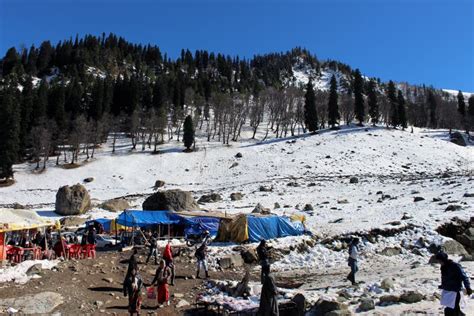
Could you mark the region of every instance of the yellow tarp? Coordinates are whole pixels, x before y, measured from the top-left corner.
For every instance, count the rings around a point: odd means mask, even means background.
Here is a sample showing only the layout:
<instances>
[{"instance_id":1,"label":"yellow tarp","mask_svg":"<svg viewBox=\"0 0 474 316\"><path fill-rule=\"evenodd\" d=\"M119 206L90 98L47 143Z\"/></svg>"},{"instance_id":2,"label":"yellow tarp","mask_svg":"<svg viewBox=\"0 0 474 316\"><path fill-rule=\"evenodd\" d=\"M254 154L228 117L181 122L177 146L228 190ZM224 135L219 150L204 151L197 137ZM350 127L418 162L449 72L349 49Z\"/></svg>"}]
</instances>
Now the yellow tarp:
<instances>
[{"instance_id":1,"label":"yellow tarp","mask_svg":"<svg viewBox=\"0 0 474 316\"><path fill-rule=\"evenodd\" d=\"M38 215L35 211L31 210L13 209L0 209L0 232L14 231L18 230L31 229L42 227L53 226L58 227L56 226L60 223L53 220L46 219Z\"/></svg>"},{"instance_id":2,"label":"yellow tarp","mask_svg":"<svg viewBox=\"0 0 474 316\"><path fill-rule=\"evenodd\" d=\"M231 241L239 243L247 241L249 239L248 230L247 218L245 214L240 214L232 219L228 220L221 219L217 236L216 237L216 241L227 242Z\"/></svg>"}]
</instances>

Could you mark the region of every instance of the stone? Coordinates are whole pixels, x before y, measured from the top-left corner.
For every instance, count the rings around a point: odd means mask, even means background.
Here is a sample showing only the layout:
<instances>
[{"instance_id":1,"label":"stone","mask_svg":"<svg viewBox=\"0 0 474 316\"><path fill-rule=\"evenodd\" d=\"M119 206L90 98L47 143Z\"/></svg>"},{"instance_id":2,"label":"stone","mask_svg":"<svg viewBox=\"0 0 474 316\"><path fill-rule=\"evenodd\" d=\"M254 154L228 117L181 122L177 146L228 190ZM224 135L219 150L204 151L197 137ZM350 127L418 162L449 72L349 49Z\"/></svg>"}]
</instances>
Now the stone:
<instances>
[{"instance_id":1,"label":"stone","mask_svg":"<svg viewBox=\"0 0 474 316\"><path fill-rule=\"evenodd\" d=\"M394 289L394 279L392 278L386 278L382 280L381 284L381 288L385 290L386 291L390 291L388 290Z\"/></svg>"},{"instance_id":2,"label":"stone","mask_svg":"<svg viewBox=\"0 0 474 316\"><path fill-rule=\"evenodd\" d=\"M343 311L348 311L348 306L345 304L334 300L330 300L326 298L320 298L316 303L314 307L311 310L309 314L311 315L318 316L322 316L329 315L330 312ZM334 313L330 315L352 315L350 314L334 314Z\"/></svg>"},{"instance_id":3,"label":"stone","mask_svg":"<svg viewBox=\"0 0 474 316\"><path fill-rule=\"evenodd\" d=\"M183 298L184 296L184 294L180 293L175 293L174 292L173 297L178 298Z\"/></svg>"},{"instance_id":4,"label":"stone","mask_svg":"<svg viewBox=\"0 0 474 316\"><path fill-rule=\"evenodd\" d=\"M264 208L259 202L254 209L253 208L252 213L256 214L269 215L271 213L269 209L268 208Z\"/></svg>"},{"instance_id":5,"label":"stone","mask_svg":"<svg viewBox=\"0 0 474 316\"><path fill-rule=\"evenodd\" d=\"M455 144L463 147L467 146L467 141L461 133L456 131L456 132L451 133L450 137L450 141Z\"/></svg>"},{"instance_id":6,"label":"stone","mask_svg":"<svg viewBox=\"0 0 474 316\"><path fill-rule=\"evenodd\" d=\"M351 184L355 184L359 182L358 178L356 177L351 177L349 181Z\"/></svg>"},{"instance_id":7,"label":"stone","mask_svg":"<svg viewBox=\"0 0 474 316\"><path fill-rule=\"evenodd\" d=\"M339 204L347 204L350 202L346 199L341 199L336 202Z\"/></svg>"},{"instance_id":8,"label":"stone","mask_svg":"<svg viewBox=\"0 0 474 316\"><path fill-rule=\"evenodd\" d=\"M95 180L94 177L90 177L86 178L83 180L85 183L89 183L94 181Z\"/></svg>"},{"instance_id":9,"label":"stone","mask_svg":"<svg viewBox=\"0 0 474 316\"><path fill-rule=\"evenodd\" d=\"M11 208L16 209L26 209L27 207L19 203L16 202L12 204L11 207Z\"/></svg>"},{"instance_id":10,"label":"stone","mask_svg":"<svg viewBox=\"0 0 474 316\"><path fill-rule=\"evenodd\" d=\"M461 210L463 206L455 204L450 204L450 206L449 204L445 210L445 212L449 212Z\"/></svg>"},{"instance_id":11,"label":"stone","mask_svg":"<svg viewBox=\"0 0 474 316\"><path fill-rule=\"evenodd\" d=\"M395 304L400 302L400 297L396 295L384 295L380 297L380 304L383 305Z\"/></svg>"},{"instance_id":12,"label":"stone","mask_svg":"<svg viewBox=\"0 0 474 316\"><path fill-rule=\"evenodd\" d=\"M210 193L212 194L203 195L198 201L198 203L212 203L217 202L222 200L222 198L220 194L216 193Z\"/></svg>"},{"instance_id":13,"label":"stone","mask_svg":"<svg viewBox=\"0 0 474 316\"><path fill-rule=\"evenodd\" d=\"M474 192L466 193L468 192L464 193L463 197L471 198L474 197Z\"/></svg>"},{"instance_id":14,"label":"stone","mask_svg":"<svg viewBox=\"0 0 474 316\"><path fill-rule=\"evenodd\" d=\"M87 220L88 219L80 217L74 216L67 216L69 217L64 217L60 219L61 227L75 227L84 225Z\"/></svg>"},{"instance_id":15,"label":"stone","mask_svg":"<svg viewBox=\"0 0 474 316\"><path fill-rule=\"evenodd\" d=\"M278 202L275 202L274 205L274 209L278 209L282 207L281 206Z\"/></svg>"},{"instance_id":16,"label":"stone","mask_svg":"<svg viewBox=\"0 0 474 316\"><path fill-rule=\"evenodd\" d=\"M56 195L55 212L60 215L78 215L83 214L91 208L91 201L90 196L87 190L82 184L77 184L70 187L67 185L59 188L59 189Z\"/></svg>"},{"instance_id":17,"label":"stone","mask_svg":"<svg viewBox=\"0 0 474 316\"><path fill-rule=\"evenodd\" d=\"M154 188L157 189L162 187L166 184L165 181L159 180L155 181L155 183Z\"/></svg>"},{"instance_id":18,"label":"stone","mask_svg":"<svg viewBox=\"0 0 474 316\"><path fill-rule=\"evenodd\" d=\"M143 202L142 206L143 210L162 210L183 211L187 211L200 210L199 206L190 192L177 189L172 189L174 190L159 191L155 193L150 196Z\"/></svg>"},{"instance_id":19,"label":"stone","mask_svg":"<svg viewBox=\"0 0 474 316\"><path fill-rule=\"evenodd\" d=\"M305 205L303 209L303 211L309 212L307 211L313 211L314 209L312 205L308 203L308 204Z\"/></svg>"},{"instance_id":20,"label":"stone","mask_svg":"<svg viewBox=\"0 0 474 316\"><path fill-rule=\"evenodd\" d=\"M271 192L273 191L273 187L264 186L260 186L259 189L260 192Z\"/></svg>"},{"instance_id":21,"label":"stone","mask_svg":"<svg viewBox=\"0 0 474 316\"><path fill-rule=\"evenodd\" d=\"M224 269L234 268L243 266L244 262L242 256L239 254L232 254L234 255L229 255L222 257L219 261L219 266Z\"/></svg>"},{"instance_id":22,"label":"stone","mask_svg":"<svg viewBox=\"0 0 474 316\"><path fill-rule=\"evenodd\" d=\"M349 310L335 310L324 314L324 316L349 316L353 315L351 311Z\"/></svg>"},{"instance_id":23,"label":"stone","mask_svg":"<svg viewBox=\"0 0 474 316\"><path fill-rule=\"evenodd\" d=\"M401 254L402 251L401 248L397 247L387 247L381 251L380 254L387 256L393 256Z\"/></svg>"},{"instance_id":24,"label":"stone","mask_svg":"<svg viewBox=\"0 0 474 316\"><path fill-rule=\"evenodd\" d=\"M451 255L467 255L468 253L461 243L455 240L446 240L441 247L441 250Z\"/></svg>"},{"instance_id":25,"label":"stone","mask_svg":"<svg viewBox=\"0 0 474 316\"><path fill-rule=\"evenodd\" d=\"M114 282L113 278L103 278L103 280L109 283L114 283Z\"/></svg>"},{"instance_id":26,"label":"stone","mask_svg":"<svg viewBox=\"0 0 474 316\"><path fill-rule=\"evenodd\" d=\"M189 306L190 304L189 302L183 299L184 300L181 300L177 303L176 308L179 309L180 309L186 306Z\"/></svg>"},{"instance_id":27,"label":"stone","mask_svg":"<svg viewBox=\"0 0 474 316\"><path fill-rule=\"evenodd\" d=\"M236 162L232 163L232 165L228 168L231 169L236 167L240 164L238 162Z\"/></svg>"},{"instance_id":28,"label":"stone","mask_svg":"<svg viewBox=\"0 0 474 316\"><path fill-rule=\"evenodd\" d=\"M423 300L424 299L424 295L421 293L417 291L407 291L409 292L404 292L400 297L400 301L405 303L409 303L410 304L419 302Z\"/></svg>"},{"instance_id":29,"label":"stone","mask_svg":"<svg viewBox=\"0 0 474 316\"><path fill-rule=\"evenodd\" d=\"M243 157L242 153L238 152L235 156L235 158L242 158Z\"/></svg>"},{"instance_id":30,"label":"stone","mask_svg":"<svg viewBox=\"0 0 474 316\"><path fill-rule=\"evenodd\" d=\"M457 236L456 235L456 240L460 242L461 244L467 248L469 248L474 249L474 236L472 235L468 235L466 232L465 234Z\"/></svg>"},{"instance_id":31,"label":"stone","mask_svg":"<svg viewBox=\"0 0 474 316\"><path fill-rule=\"evenodd\" d=\"M358 308L359 311L367 311L375 309L375 303L373 299L368 299L368 298L366 299L362 299Z\"/></svg>"},{"instance_id":32,"label":"stone","mask_svg":"<svg viewBox=\"0 0 474 316\"><path fill-rule=\"evenodd\" d=\"M238 201L242 199L243 198L243 194L239 192L234 192L236 193L231 193L230 195L230 199L233 201Z\"/></svg>"},{"instance_id":33,"label":"stone","mask_svg":"<svg viewBox=\"0 0 474 316\"><path fill-rule=\"evenodd\" d=\"M36 264L35 264L28 268L27 272L26 270L26 275L29 276L36 275L34 274L39 274L42 270L42 264L40 263Z\"/></svg>"},{"instance_id":34,"label":"stone","mask_svg":"<svg viewBox=\"0 0 474 316\"><path fill-rule=\"evenodd\" d=\"M250 264L258 262L258 257L255 249L251 248L247 248L249 249L244 249L241 251L241 255L245 263Z\"/></svg>"},{"instance_id":35,"label":"stone","mask_svg":"<svg viewBox=\"0 0 474 316\"><path fill-rule=\"evenodd\" d=\"M121 212L131 207L127 200L126 200L122 198L118 198L116 199L112 199L105 202L101 204L100 208L113 212Z\"/></svg>"},{"instance_id":36,"label":"stone","mask_svg":"<svg viewBox=\"0 0 474 316\"><path fill-rule=\"evenodd\" d=\"M99 300L96 300L94 304L99 308L104 305L104 302Z\"/></svg>"},{"instance_id":37,"label":"stone","mask_svg":"<svg viewBox=\"0 0 474 316\"><path fill-rule=\"evenodd\" d=\"M414 196L414 202L418 202L426 200L424 198L420 196L416 196L415 198Z\"/></svg>"},{"instance_id":38,"label":"stone","mask_svg":"<svg viewBox=\"0 0 474 316\"><path fill-rule=\"evenodd\" d=\"M0 299L0 311L4 311L11 307L17 310L22 314L36 314L34 315L42 314L51 314L55 308L59 306L64 303L64 299L59 293L49 292L42 292L32 295L28 295L12 298Z\"/></svg>"},{"instance_id":39,"label":"stone","mask_svg":"<svg viewBox=\"0 0 474 316\"><path fill-rule=\"evenodd\" d=\"M435 197L431 200L434 202L440 202L443 200L440 198Z\"/></svg>"}]
</instances>

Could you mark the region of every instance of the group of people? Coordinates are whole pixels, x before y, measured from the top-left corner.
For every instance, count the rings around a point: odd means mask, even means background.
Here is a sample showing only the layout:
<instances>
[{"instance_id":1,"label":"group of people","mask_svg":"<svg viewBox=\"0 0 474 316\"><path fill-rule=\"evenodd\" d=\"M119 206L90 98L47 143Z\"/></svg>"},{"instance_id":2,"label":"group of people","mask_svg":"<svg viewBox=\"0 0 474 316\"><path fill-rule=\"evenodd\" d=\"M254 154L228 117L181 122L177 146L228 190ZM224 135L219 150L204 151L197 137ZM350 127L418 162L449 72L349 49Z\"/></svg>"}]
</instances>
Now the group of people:
<instances>
[{"instance_id":1,"label":"group of people","mask_svg":"<svg viewBox=\"0 0 474 316\"><path fill-rule=\"evenodd\" d=\"M152 288L156 288L156 292L157 308L164 305L169 305L169 300L170 296L169 289L169 285L173 286L175 282L175 266L173 258L173 254L170 241L166 245L160 257L160 253L158 243L158 236L152 235L148 240L148 255L146 261L147 265L153 257L158 266L155 273L154 277L150 283L145 283L139 272L137 257L138 250L135 247L131 256L128 262L128 267L123 286L124 295L128 296L129 302L128 308L130 315L139 314L142 300L141 296L141 292L144 287ZM203 242L196 250L195 255L197 262L197 270L196 277L200 278L200 270L203 269L207 279L209 276L206 258L207 258L207 243Z\"/></svg>"}]
</instances>

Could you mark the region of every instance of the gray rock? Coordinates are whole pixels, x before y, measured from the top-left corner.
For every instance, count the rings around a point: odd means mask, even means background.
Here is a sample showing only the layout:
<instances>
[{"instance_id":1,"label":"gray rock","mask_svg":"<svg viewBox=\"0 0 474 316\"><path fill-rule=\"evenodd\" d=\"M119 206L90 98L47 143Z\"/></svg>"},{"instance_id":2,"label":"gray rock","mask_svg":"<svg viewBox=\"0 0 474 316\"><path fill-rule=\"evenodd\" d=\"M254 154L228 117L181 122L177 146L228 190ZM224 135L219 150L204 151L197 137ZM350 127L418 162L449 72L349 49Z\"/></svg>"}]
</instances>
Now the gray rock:
<instances>
[{"instance_id":1,"label":"gray rock","mask_svg":"<svg viewBox=\"0 0 474 316\"><path fill-rule=\"evenodd\" d=\"M62 215L79 215L84 213L91 208L91 201L90 196L87 190L82 184L77 184L72 186L67 186L60 187L56 195L55 210L56 213Z\"/></svg>"},{"instance_id":2,"label":"gray rock","mask_svg":"<svg viewBox=\"0 0 474 316\"><path fill-rule=\"evenodd\" d=\"M116 199L112 199L105 202L101 204L100 208L113 212L121 212L131 207L127 200L126 200L122 198L118 198Z\"/></svg>"},{"instance_id":3,"label":"gray rock","mask_svg":"<svg viewBox=\"0 0 474 316\"><path fill-rule=\"evenodd\" d=\"M273 187L264 186L260 186L259 189L260 192L271 192L273 191Z\"/></svg>"},{"instance_id":4,"label":"gray rock","mask_svg":"<svg viewBox=\"0 0 474 316\"><path fill-rule=\"evenodd\" d=\"M348 306L345 304L334 300L330 300L325 298L320 298L316 303L309 313L311 315L317 316L334 315L351 315L350 311L348 310ZM338 314L337 312L343 312ZM349 312L349 314L348 314L344 312ZM331 313L333 314L328 314Z\"/></svg>"},{"instance_id":5,"label":"gray rock","mask_svg":"<svg viewBox=\"0 0 474 316\"><path fill-rule=\"evenodd\" d=\"M401 254L402 251L401 248L397 247L387 247L381 251L380 254L387 256L393 256Z\"/></svg>"},{"instance_id":6,"label":"gray rock","mask_svg":"<svg viewBox=\"0 0 474 316\"><path fill-rule=\"evenodd\" d=\"M243 266L244 262L242 256L238 254L234 254L232 255L228 255L223 257L219 260L219 264L221 268L226 269L232 268L239 267Z\"/></svg>"},{"instance_id":7,"label":"gray rock","mask_svg":"<svg viewBox=\"0 0 474 316\"><path fill-rule=\"evenodd\" d=\"M154 188L157 189L163 187L165 185L165 181L159 180L158 179L155 183Z\"/></svg>"},{"instance_id":8,"label":"gray rock","mask_svg":"<svg viewBox=\"0 0 474 316\"><path fill-rule=\"evenodd\" d=\"M474 197L474 192L472 193L467 193L467 192L462 196L465 197L470 198Z\"/></svg>"},{"instance_id":9,"label":"gray rock","mask_svg":"<svg viewBox=\"0 0 474 316\"><path fill-rule=\"evenodd\" d=\"M381 284L381 288L387 291L394 289L394 279L392 278L386 278L382 280Z\"/></svg>"},{"instance_id":10,"label":"gray rock","mask_svg":"<svg viewBox=\"0 0 474 316\"><path fill-rule=\"evenodd\" d=\"M183 191L179 189L170 190L162 191L157 192L148 197L143 203L142 208L145 210L164 210L183 211L187 211L200 210L199 206L192 195L191 192Z\"/></svg>"},{"instance_id":11,"label":"gray rock","mask_svg":"<svg viewBox=\"0 0 474 316\"><path fill-rule=\"evenodd\" d=\"M274 205L274 209L278 209L282 207L281 206L278 202L275 202Z\"/></svg>"},{"instance_id":12,"label":"gray rock","mask_svg":"<svg viewBox=\"0 0 474 316\"><path fill-rule=\"evenodd\" d=\"M63 304L64 300L61 294L51 292L42 292L32 295L27 295L19 297L3 299L0 299L0 311L4 311L10 307L14 308L19 311L20 314L48 314L52 313L54 309Z\"/></svg>"},{"instance_id":13,"label":"gray rock","mask_svg":"<svg viewBox=\"0 0 474 316\"><path fill-rule=\"evenodd\" d=\"M217 202L222 200L222 198L220 194L216 193L210 193L212 194L203 195L198 201L198 203L212 203Z\"/></svg>"},{"instance_id":14,"label":"gray rock","mask_svg":"<svg viewBox=\"0 0 474 316\"><path fill-rule=\"evenodd\" d=\"M358 308L359 311L367 311L375 309L375 304L374 300L370 299L366 298L368 299L362 299Z\"/></svg>"},{"instance_id":15,"label":"gray rock","mask_svg":"<svg viewBox=\"0 0 474 316\"><path fill-rule=\"evenodd\" d=\"M400 297L396 295L384 295L380 297L380 304L383 305L395 304L400 302Z\"/></svg>"},{"instance_id":16,"label":"gray rock","mask_svg":"<svg viewBox=\"0 0 474 316\"><path fill-rule=\"evenodd\" d=\"M400 301L405 303L409 303L410 304L419 302L423 300L424 299L424 295L421 293L417 291L407 291L409 292L404 292L400 297Z\"/></svg>"},{"instance_id":17,"label":"gray rock","mask_svg":"<svg viewBox=\"0 0 474 316\"><path fill-rule=\"evenodd\" d=\"M40 263L32 265L26 272L26 275L29 276L36 275L34 274L39 274L42 270L42 264Z\"/></svg>"},{"instance_id":18,"label":"gray rock","mask_svg":"<svg viewBox=\"0 0 474 316\"><path fill-rule=\"evenodd\" d=\"M175 298L183 298L184 296L184 294L180 293L174 293L173 296Z\"/></svg>"},{"instance_id":19,"label":"gray rock","mask_svg":"<svg viewBox=\"0 0 474 316\"><path fill-rule=\"evenodd\" d=\"M349 182L352 184L355 184L359 182L359 179L356 177L351 177Z\"/></svg>"},{"instance_id":20,"label":"gray rock","mask_svg":"<svg viewBox=\"0 0 474 316\"><path fill-rule=\"evenodd\" d=\"M245 263L250 264L254 263L258 261L258 257L255 249L251 248L249 248L241 251L241 255Z\"/></svg>"},{"instance_id":21,"label":"gray rock","mask_svg":"<svg viewBox=\"0 0 474 316\"><path fill-rule=\"evenodd\" d=\"M228 168L231 169L237 167L239 165L238 162L236 162L232 163L232 165Z\"/></svg>"},{"instance_id":22,"label":"gray rock","mask_svg":"<svg viewBox=\"0 0 474 316\"><path fill-rule=\"evenodd\" d=\"M467 141L464 137L460 132L452 132L450 136L451 142L460 146L464 146L463 147L467 146Z\"/></svg>"},{"instance_id":23,"label":"gray rock","mask_svg":"<svg viewBox=\"0 0 474 316\"><path fill-rule=\"evenodd\" d=\"M85 183L89 183L94 181L95 180L94 177L90 177L86 178L83 180Z\"/></svg>"},{"instance_id":24,"label":"gray rock","mask_svg":"<svg viewBox=\"0 0 474 316\"><path fill-rule=\"evenodd\" d=\"M103 280L109 283L114 283L114 282L113 278L103 278Z\"/></svg>"},{"instance_id":25,"label":"gray rock","mask_svg":"<svg viewBox=\"0 0 474 316\"><path fill-rule=\"evenodd\" d=\"M445 210L445 212L449 212L461 210L463 206L455 204L450 204L450 206L449 204Z\"/></svg>"},{"instance_id":26,"label":"gray rock","mask_svg":"<svg viewBox=\"0 0 474 316\"><path fill-rule=\"evenodd\" d=\"M303 211L309 212L307 211L313 211L314 209L312 205L308 203L308 204L305 205Z\"/></svg>"},{"instance_id":27,"label":"gray rock","mask_svg":"<svg viewBox=\"0 0 474 316\"><path fill-rule=\"evenodd\" d=\"M415 197L414 198L414 202L417 202L425 200L423 197L419 196Z\"/></svg>"},{"instance_id":28,"label":"gray rock","mask_svg":"<svg viewBox=\"0 0 474 316\"><path fill-rule=\"evenodd\" d=\"M243 198L243 194L239 192L234 192L236 193L231 193L230 198L233 201L237 201L242 199Z\"/></svg>"},{"instance_id":29,"label":"gray rock","mask_svg":"<svg viewBox=\"0 0 474 316\"><path fill-rule=\"evenodd\" d=\"M269 215L271 213L269 209L268 208L264 208L259 202L254 209L253 208L252 213L257 214Z\"/></svg>"},{"instance_id":30,"label":"gray rock","mask_svg":"<svg viewBox=\"0 0 474 316\"><path fill-rule=\"evenodd\" d=\"M455 255L467 255L468 253L464 247L458 241L454 240L448 240L444 242L445 243L441 246L441 250L442 250L448 254Z\"/></svg>"},{"instance_id":31,"label":"gray rock","mask_svg":"<svg viewBox=\"0 0 474 316\"><path fill-rule=\"evenodd\" d=\"M235 158L242 158L243 157L242 153L238 152L235 156Z\"/></svg>"},{"instance_id":32,"label":"gray rock","mask_svg":"<svg viewBox=\"0 0 474 316\"><path fill-rule=\"evenodd\" d=\"M191 304L187 301L183 299L179 301L176 306L177 309L181 309L182 308L190 305Z\"/></svg>"}]
</instances>

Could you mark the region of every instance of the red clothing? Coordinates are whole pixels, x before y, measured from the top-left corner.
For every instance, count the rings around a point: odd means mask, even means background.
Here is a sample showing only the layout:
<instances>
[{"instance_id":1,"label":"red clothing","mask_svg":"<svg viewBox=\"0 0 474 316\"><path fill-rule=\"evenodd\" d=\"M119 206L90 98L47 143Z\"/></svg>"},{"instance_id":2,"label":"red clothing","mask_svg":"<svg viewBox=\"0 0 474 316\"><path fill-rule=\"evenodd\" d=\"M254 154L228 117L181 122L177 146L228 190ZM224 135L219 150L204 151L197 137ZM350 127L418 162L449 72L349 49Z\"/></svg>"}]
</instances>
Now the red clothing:
<instances>
[{"instance_id":1,"label":"red clothing","mask_svg":"<svg viewBox=\"0 0 474 316\"><path fill-rule=\"evenodd\" d=\"M170 244L167 244L165 247L163 254L163 259L167 262L169 262L173 260L171 248Z\"/></svg>"},{"instance_id":2,"label":"red clothing","mask_svg":"<svg viewBox=\"0 0 474 316\"><path fill-rule=\"evenodd\" d=\"M169 301L169 295L168 284L166 283L162 283L157 286L157 300L158 304L161 304L166 302Z\"/></svg>"}]
</instances>

